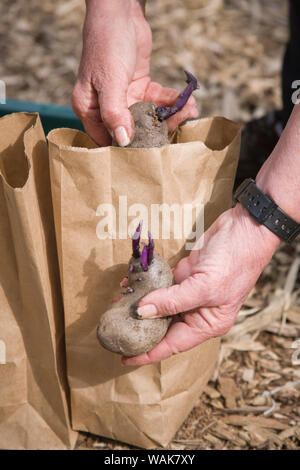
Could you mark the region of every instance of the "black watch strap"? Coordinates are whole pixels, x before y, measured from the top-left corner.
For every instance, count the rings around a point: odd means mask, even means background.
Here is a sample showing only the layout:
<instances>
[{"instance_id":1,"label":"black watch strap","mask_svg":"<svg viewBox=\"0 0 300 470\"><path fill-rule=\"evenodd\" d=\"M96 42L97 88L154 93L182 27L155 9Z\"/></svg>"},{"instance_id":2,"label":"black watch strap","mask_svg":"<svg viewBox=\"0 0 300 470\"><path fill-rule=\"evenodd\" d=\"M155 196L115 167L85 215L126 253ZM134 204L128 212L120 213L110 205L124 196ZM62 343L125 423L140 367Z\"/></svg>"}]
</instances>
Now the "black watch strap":
<instances>
[{"instance_id":1,"label":"black watch strap","mask_svg":"<svg viewBox=\"0 0 300 470\"><path fill-rule=\"evenodd\" d=\"M274 201L267 195L258 189L254 180L250 178L247 179L239 186L234 195L234 203L240 202L259 223L264 225L268 228L280 238L287 242L292 242L300 232L300 224L295 221L280 209Z\"/></svg>"}]
</instances>

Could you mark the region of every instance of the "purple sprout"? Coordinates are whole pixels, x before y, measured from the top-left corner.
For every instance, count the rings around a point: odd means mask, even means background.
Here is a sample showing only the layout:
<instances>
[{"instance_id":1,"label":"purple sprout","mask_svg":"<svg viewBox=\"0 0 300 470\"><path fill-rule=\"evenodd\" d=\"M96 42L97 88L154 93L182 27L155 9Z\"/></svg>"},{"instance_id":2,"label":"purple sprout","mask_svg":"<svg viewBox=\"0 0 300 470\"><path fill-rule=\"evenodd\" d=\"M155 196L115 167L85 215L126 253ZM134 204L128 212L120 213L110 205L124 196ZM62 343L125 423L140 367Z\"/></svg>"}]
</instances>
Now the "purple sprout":
<instances>
[{"instance_id":1,"label":"purple sprout","mask_svg":"<svg viewBox=\"0 0 300 470\"><path fill-rule=\"evenodd\" d=\"M142 227L142 222L141 220L132 238L132 248L133 252L132 255L134 258L138 258L141 256L140 253L139 244L140 246L140 239Z\"/></svg>"},{"instance_id":2,"label":"purple sprout","mask_svg":"<svg viewBox=\"0 0 300 470\"><path fill-rule=\"evenodd\" d=\"M147 271L153 259L154 255L154 242L152 236L150 232L148 232L148 246L143 242L144 247L143 248L142 253L140 253L140 240L142 225L142 220L138 226L132 238L133 256L135 258L140 258L140 264L145 272ZM133 264L131 262L129 265L129 272L133 273L135 269ZM141 278L137 280L142 280Z\"/></svg>"},{"instance_id":3,"label":"purple sprout","mask_svg":"<svg viewBox=\"0 0 300 470\"><path fill-rule=\"evenodd\" d=\"M142 251L140 263L144 271L148 271L148 247L145 245Z\"/></svg>"},{"instance_id":4,"label":"purple sprout","mask_svg":"<svg viewBox=\"0 0 300 470\"><path fill-rule=\"evenodd\" d=\"M190 72L184 71L186 75L187 79L186 81L187 85L183 92L178 96L176 103L172 107L164 106L158 106L155 111L159 121L163 121L167 119L179 111L184 107L192 93L195 90L199 87L197 80Z\"/></svg>"},{"instance_id":5,"label":"purple sprout","mask_svg":"<svg viewBox=\"0 0 300 470\"><path fill-rule=\"evenodd\" d=\"M154 254L154 243L150 232L148 232L148 236L149 240L148 245L144 244L144 247L142 251L140 263L144 271L147 271L150 265L153 260Z\"/></svg>"},{"instance_id":6,"label":"purple sprout","mask_svg":"<svg viewBox=\"0 0 300 470\"><path fill-rule=\"evenodd\" d=\"M154 244L152 236L150 232L148 232L148 236L149 242L147 248L147 259L148 265L150 265L153 259L154 253Z\"/></svg>"}]
</instances>

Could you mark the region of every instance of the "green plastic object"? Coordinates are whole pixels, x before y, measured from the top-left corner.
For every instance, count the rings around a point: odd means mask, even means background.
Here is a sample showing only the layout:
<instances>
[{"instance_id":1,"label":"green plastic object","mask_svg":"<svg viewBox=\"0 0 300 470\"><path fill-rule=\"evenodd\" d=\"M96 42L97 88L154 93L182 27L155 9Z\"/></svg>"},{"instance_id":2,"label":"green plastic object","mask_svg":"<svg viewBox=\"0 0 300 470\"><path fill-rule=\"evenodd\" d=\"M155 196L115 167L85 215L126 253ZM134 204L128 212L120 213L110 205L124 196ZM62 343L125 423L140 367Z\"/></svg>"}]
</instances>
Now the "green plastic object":
<instances>
[{"instance_id":1,"label":"green plastic object","mask_svg":"<svg viewBox=\"0 0 300 470\"><path fill-rule=\"evenodd\" d=\"M84 131L83 125L78 117L74 113L71 107L51 104L29 102L11 99L7 99L5 104L0 104L0 117L8 114L20 112L39 113L46 136L52 129L59 128L68 128L77 129Z\"/></svg>"}]
</instances>

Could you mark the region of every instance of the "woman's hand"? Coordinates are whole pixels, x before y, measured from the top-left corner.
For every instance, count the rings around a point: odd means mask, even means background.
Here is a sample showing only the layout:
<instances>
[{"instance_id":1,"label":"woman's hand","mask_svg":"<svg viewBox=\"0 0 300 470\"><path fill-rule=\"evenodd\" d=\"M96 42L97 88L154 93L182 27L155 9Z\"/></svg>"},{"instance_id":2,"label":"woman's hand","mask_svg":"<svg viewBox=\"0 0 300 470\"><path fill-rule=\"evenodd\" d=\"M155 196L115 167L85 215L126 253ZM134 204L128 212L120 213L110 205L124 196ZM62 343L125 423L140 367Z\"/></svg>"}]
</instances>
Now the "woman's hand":
<instances>
[{"instance_id":1,"label":"woman's hand","mask_svg":"<svg viewBox=\"0 0 300 470\"><path fill-rule=\"evenodd\" d=\"M113 136L120 146L127 146L134 135L134 123L128 107L138 101L151 101L158 105L173 105L180 92L169 88L164 88L157 83L151 81L149 75L150 59L152 48L152 37L151 30L144 16L143 0L87 0L87 10L83 33L83 51L77 80L72 95L72 104L74 111L82 121L87 133L101 146L109 145ZM181 122L188 118L196 117L198 113L192 96L183 110L168 120L169 129L173 130Z\"/></svg>"},{"instance_id":2,"label":"woman's hand","mask_svg":"<svg viewBox=\"0 0 300 470\"><path fill-rule=\"evenodd\" d=\"M182 313L175 318L164 339L148 353L131 358L123 358L123 364L128 365L139 365L152 363L166 358L174 354L188 350L211 338L224 335L231 328L240 309L263 269L269 261L280 242L279 238L265 227L257 223L239 203L235 208L229 210L220 216L204 235L204 244L200 250L193 250L188 257L181 260L175 269L174 274L176 285L166 289L160 289L149 294L140 301L138 312L143 318L153 318Z\"/></svg>"},{"instance_id":3,"label":"woman's hand","mask_svg":"<svg viewBox=\"0 0 300 470\"><path fill-rule=\"evenodd\" d=\"M158 361L176 353L190 349L210 338L223 335L231 328L242 304L255 284L261 272L269 261L280 242L279 238L263 225L259 225L239 203L235 208L229 210L220 216L204 235L203 247L199 250L191 251L190 255L179 263L174 272L176 285L166 289L160 289L149 294L141 300L138 312L145 318L183 313L175 318L164 339L148 353L136 357L123 359L124 364L129 365L147 364ZM257 175L256 180L258 188L271 197L279 207L297 222L300 223L300 192L299 188L300 172L300 134L299 130L300 116L300 105L295 105L290 118L277 145Z\"/></svg>"}]
</instances>

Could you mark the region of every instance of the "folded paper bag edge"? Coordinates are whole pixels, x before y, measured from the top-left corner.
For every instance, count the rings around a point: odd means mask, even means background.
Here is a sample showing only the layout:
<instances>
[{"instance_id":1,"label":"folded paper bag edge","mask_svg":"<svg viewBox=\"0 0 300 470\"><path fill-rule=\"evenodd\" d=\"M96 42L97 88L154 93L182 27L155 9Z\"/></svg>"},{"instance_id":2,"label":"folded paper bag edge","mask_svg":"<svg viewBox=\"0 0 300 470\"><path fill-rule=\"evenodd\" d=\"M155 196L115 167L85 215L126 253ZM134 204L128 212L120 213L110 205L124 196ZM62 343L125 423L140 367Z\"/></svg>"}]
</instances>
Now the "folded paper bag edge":
<instances>
[{"instance_id":1,"label":"folded paper bag edge","mask_svg":"<svg viewBox=\"0 0 300 470\"><path fill-rule=\"evenodd\" d=\"M199 118L194 120L186 121L176 129L170 137L170 145L181 146L186 146L186 144L196 143L202 143L207 150L217 152L222 152L231 145L234 139L238 136L242 129L242 125L222 116L211 116L213 117ZM74 152L83 152L87 151L92 154L98 152L102 152L110 146L106 146L102 147L96 144L88 134L79 130L68 128L58 128L48 132L47 139L52 144L57 146L62 150L71 150ZM192 130L199 122L202 124L208 123L211 127L214 123L226 124L231 126L232 137L228 137L228 142L219 148L213 148L207 144L203 139L195 139L192 141L180 141L181 136L185 134L187 130ZM115 147L114 145L113 150L117 152L121 152L128 151L133 153L141 153L141 148ZM151 148L143 148L142 152L146 155L155 149L155 147ZM73 145L72 140L76 142L78 139L78 145ZM63 142L63 138L67 140L67 143ZM86 142L88 145L84 145Z\"/></svg>"}]
</instances>

